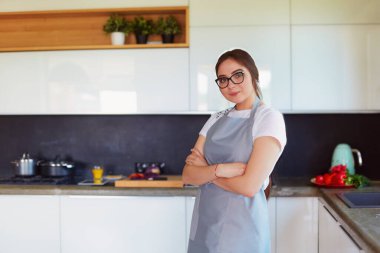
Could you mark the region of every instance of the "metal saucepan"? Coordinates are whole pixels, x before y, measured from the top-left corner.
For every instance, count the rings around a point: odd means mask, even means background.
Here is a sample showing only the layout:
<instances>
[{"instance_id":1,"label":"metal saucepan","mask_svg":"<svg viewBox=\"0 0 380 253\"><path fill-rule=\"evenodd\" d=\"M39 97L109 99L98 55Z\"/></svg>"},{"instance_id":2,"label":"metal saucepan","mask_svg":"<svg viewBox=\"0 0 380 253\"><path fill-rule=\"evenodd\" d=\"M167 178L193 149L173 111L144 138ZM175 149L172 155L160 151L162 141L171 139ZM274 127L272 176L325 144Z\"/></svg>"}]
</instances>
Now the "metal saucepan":
<instances>
[{"instance_id":1,"label":"metal saucepan","mask_svg":"<svg viewBox=\"0 0 380 253\"><path fill-rule=\"evenodd\" d=\"M15 176L31 176L35 175L35 163L34 159L30 158L30 157L29 153L24 153L21 159L10 162L14 165Z\"/></svg>"},{"instance_id":2,"label":"metal saucepan","mask_svg":"<svg viewBox=\"0 0 380 253\"><path fill-rule=\"evenodd\" d=\"M43 160L37 162L37 167L39 168L39 172L41 176L50 177L71 176L73 173L74 164L71 162L63 161L59 159L59 155L53 161Z\"/></svg>"}]
</instances>

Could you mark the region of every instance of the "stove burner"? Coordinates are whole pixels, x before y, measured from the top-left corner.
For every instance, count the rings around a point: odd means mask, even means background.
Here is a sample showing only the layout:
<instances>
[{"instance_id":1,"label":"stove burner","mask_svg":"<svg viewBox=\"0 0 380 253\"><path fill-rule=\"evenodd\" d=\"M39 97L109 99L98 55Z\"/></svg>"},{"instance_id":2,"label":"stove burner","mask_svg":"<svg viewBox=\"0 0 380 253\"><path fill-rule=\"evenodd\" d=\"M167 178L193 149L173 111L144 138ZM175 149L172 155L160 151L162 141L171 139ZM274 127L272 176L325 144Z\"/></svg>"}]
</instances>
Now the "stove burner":
<instances>
[{"instance_id":1,"label":"stove burner","mask_svg":"<svg viewBox=\"0 0 380 253\"><path fill-rule=\"evenodd\" d=\"M59 185L76 184L74 183L72 178L68 177L52 177L32 176L27 177L21 176L13 176L15 177L7 178L0 178L0 184L9 184L30 185Z\"/></svg>"}]
</instances>

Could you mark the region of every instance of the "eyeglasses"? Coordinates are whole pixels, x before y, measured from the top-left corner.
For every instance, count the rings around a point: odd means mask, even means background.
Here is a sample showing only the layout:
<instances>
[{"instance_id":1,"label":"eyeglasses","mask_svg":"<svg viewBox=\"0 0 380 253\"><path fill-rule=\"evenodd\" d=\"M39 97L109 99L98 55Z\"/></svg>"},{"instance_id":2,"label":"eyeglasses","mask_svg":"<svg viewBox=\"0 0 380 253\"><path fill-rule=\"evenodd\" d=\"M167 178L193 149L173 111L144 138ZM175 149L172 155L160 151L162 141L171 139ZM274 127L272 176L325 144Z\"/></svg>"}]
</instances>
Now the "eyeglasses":
<instances>
[{"instance_id":1,"label":"eyeglasses","mask_svg":"<svg viewBox=\"0 0 380 253\"><path fill-rule=\"evenodd\" d=\"M230 78L226 77L220 77L215 80L216 84L222 89L226 88L229 84L229 80L230 81L234 84L239 84L243 82L244 80L244 72L240 72L242 71L234 73Z\"/></svg>"}]
</instances>

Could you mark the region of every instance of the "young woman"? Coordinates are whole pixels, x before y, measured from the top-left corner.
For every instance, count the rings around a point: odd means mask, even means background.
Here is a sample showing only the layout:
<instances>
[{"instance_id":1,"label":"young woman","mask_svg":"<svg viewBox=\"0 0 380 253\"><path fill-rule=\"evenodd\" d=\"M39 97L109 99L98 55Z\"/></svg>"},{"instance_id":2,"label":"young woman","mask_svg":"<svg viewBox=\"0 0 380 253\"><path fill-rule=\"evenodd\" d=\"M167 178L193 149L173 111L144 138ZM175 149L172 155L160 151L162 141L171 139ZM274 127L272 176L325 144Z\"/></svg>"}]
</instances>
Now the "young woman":
<instances>
[{"instance_id":1,"label":"young woman","mask_svg":"<svg viewBox=\"0 0 380 253\"><path fill-rule=\"evenodd\" d=\"M183 179L186 184L200 185L194 208L188 249L188 253L270 253L270 236L267 203L264 191L268 184L269 177L286 143L286 137L285 126L282 114L266 105L260 100L261 94L258 84L259 80L259 74L254 61L248 53L239 49L226 52L220 56L215 67L217 77L216 82L223 96L236 105L224 111L213 114L203 127L193 149L186 159L186 164L183 171Z\"/></svg>"}]
</instances>

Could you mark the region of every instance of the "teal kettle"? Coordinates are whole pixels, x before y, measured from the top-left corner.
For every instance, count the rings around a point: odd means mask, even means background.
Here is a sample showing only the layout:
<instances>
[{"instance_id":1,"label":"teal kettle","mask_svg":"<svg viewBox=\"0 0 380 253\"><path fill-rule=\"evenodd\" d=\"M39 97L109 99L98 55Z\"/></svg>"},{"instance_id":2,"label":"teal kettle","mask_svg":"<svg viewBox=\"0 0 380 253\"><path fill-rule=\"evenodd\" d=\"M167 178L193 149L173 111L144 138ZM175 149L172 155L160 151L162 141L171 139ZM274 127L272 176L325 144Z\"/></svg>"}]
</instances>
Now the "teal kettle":
<instances>
[{"instance_id":1,"label":"teal kettle","mask_svg":"<svg viewBox=\"0 0 380 253\"><path fill-rule=\"evenodd\" d=\"M352 149L349 145L345 143L341 143L336 146L333 153L331 167L341 164L346 165L348 170L349 174L355 174L355 163L353 153L356 153L358 157L358 165L361 166L362 164L362 159L360 151L357 149Z\"/></svg>"}]
</instances>

